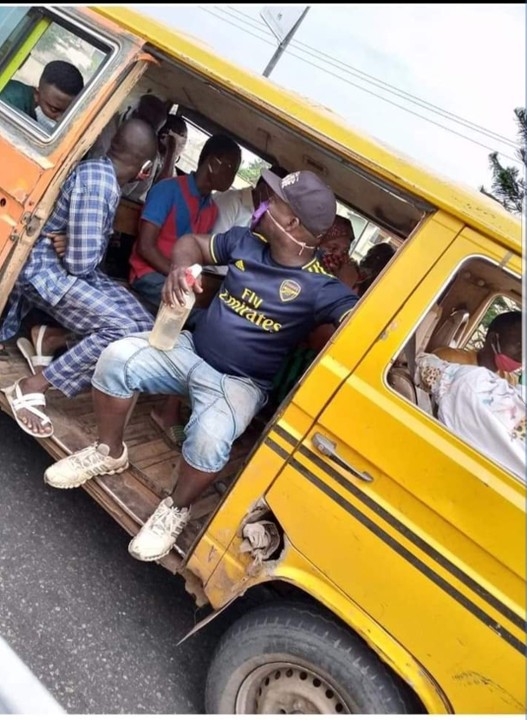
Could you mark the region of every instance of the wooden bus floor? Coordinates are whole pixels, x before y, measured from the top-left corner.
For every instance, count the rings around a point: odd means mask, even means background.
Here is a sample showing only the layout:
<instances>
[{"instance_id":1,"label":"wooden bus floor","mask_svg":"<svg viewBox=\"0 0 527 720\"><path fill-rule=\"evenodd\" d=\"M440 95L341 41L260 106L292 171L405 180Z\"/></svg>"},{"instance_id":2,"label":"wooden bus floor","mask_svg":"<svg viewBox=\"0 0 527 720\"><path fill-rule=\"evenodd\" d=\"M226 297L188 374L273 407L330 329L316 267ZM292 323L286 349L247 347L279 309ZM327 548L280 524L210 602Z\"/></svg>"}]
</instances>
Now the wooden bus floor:
<instances>
[{"instance_id":1,"label":"wooden bus floor","mask_svg":"<svg viewBox=\"0 0 527 720\"><path fill-rule=\"evenodd\" d=\"M135 535L141 525L155 509L160 499L170 494L176 480L180 453L169 445L163 434L149 418L153 407L163 401L161 397L143 395L139 398L125 433L125 440L129 449L130 466L123 474L100 477L89 481L82 487L131 535ZM90 391L85 392L73 399L69 399L53 389L46 393L46 410L54 426L54 436L37 441L57 460L96 441L96 428ZM261 432L256 422L233 446L230 460L214 484L193 507L191 522L176 544L180 552L173 551L159 562L173 573L177 572L183 563L181 554L186 554L220 502L222 496L229 488ZM28 366L14 343L6 343L7 357L0 357L0 387L5 388L28 374ZM12 414L4 393L0 392L0 408L8 414Z\"/></svg>"}]
</instances>

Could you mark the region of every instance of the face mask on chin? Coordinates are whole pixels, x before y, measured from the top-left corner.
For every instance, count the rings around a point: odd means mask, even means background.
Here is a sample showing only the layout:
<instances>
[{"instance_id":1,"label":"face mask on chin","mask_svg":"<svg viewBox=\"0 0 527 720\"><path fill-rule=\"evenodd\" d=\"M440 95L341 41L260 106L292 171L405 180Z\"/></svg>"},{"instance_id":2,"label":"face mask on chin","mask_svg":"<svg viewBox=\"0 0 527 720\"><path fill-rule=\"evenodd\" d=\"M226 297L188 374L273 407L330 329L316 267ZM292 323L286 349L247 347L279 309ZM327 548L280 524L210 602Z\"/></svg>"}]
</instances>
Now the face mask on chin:
<instances>
[{"instance_id":1,"label":"face mask on chin","mask_svg":"<svg viewBox=\"0 0 527 720\"><path fill-rule=\"evenodd\" d=\"M522 362L517 361L500 351L501 350L498 339L496 343L491 345L494 351L494 361L496 366L499 371L507 373L515 372L522 367Z\"/></svg>"},{"instance_id":2,"label":"face mask on chin","mask_svg":"<svg viewBox=\"0 0 527 720\"><path fill-rule=\"evenodd\" d=\"M35 107L35 114L38 124L44 129L51 134L58 122L50 118L43 112L40 106Z\"/></svg>"},{"instance_id":3,"label":"face mask on chin","mask_svg":"<svg viewBox=\"0 0 527 720\"><path fill-rule=\"evenodd\" d=\"M300 247L299 256L306 249L312 250L316 250L316 246L310 246L305 243L299 241L295 238L287 231L283 227L273 216L268 207L267 209L267 213L270 218L275 225L277 227L294 243Z\"/></svg>"}]
</instances>

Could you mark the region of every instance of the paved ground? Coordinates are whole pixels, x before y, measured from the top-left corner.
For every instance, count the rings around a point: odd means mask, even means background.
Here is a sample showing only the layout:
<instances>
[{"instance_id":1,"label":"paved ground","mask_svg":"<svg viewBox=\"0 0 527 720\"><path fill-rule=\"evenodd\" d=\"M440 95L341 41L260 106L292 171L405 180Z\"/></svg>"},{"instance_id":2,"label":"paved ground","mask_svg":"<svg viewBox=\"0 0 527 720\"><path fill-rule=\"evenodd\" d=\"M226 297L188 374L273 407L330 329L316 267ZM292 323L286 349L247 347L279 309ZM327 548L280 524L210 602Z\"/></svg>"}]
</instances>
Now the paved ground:
<instances>
[{"instance_id":1,"label":"paved ground","mask_svg":"<svg viewBox=\"0 0 527 720\"><path fill-rule=\"evenodd\" d=\"M9 418L0 411L0 633L69 713L203 713L204 679L212 648L221 630L221 619L177 649L176 643L193 625L195 608L180 579L154 564L143 564L132 559L127 552L128 535L82 490L58 491L44 486L42 474L49 461L48 455Z\"/></svg>"}]
</instances>

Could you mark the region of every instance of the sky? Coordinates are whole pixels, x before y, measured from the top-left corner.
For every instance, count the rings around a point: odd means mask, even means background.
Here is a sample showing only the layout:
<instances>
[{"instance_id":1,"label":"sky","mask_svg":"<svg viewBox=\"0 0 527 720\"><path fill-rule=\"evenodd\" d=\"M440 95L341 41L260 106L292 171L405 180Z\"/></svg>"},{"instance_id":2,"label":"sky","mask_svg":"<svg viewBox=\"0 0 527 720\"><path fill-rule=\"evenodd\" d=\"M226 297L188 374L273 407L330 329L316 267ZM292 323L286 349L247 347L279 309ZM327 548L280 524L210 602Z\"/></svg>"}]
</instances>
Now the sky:
<instances>
[{"instance_id":1,"label":"sky","mask_svg":"<svg viewBox=\"0 0 527 720\"><path fill-rule=\"evenodd\" d=\"M513 109L525 105L526 76L525 71L526 12L523 4L416 4L374 4L312 5L285 53L281 57L271 75L272 80L331 109L359 130L439 173L474 188L490 185L489 152L499 150L503 164L514 164L505 155L514 158L514 148L497 138L484 135L472 128L464 126L388 92L387 88L409 94L515 143L518 138ZM226 58L261 75L278 43L258 14L263 5L137 5L135 9L200 39ZM447 128L440 127L419 117L415 112Z\"/></svg>"}]
</instances>

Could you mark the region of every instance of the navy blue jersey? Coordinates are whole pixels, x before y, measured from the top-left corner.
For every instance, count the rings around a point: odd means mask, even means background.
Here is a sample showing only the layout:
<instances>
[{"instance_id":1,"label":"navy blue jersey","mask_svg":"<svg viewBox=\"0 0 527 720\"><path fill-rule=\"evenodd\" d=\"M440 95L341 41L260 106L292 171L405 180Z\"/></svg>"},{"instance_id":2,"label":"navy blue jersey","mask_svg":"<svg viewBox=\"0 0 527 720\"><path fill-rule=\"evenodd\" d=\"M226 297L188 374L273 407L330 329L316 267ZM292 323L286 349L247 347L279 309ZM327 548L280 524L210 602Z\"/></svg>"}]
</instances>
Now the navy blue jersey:
<instances>
[{"instance_id":1,"label":"navy blue jersey","mask_svg":"<svg viewBox=\"0 0 527 720\"><path fill-rule=\"evenodd\" d=\"M197 353L214 368L223 373L250 378L264 389L268 389L285 356L303 340L314 327L326 323L339 324L359 299L345 285L324 270L316 257L304 266L292 267L280 265L272 259L269 246L263 238L246 228L236 227L225 233L212 235L210 248L213 259L217 264L228 265L228 271L220 290L206 312L199 317L193 335Z\"/></svg>"}]
</instances>

